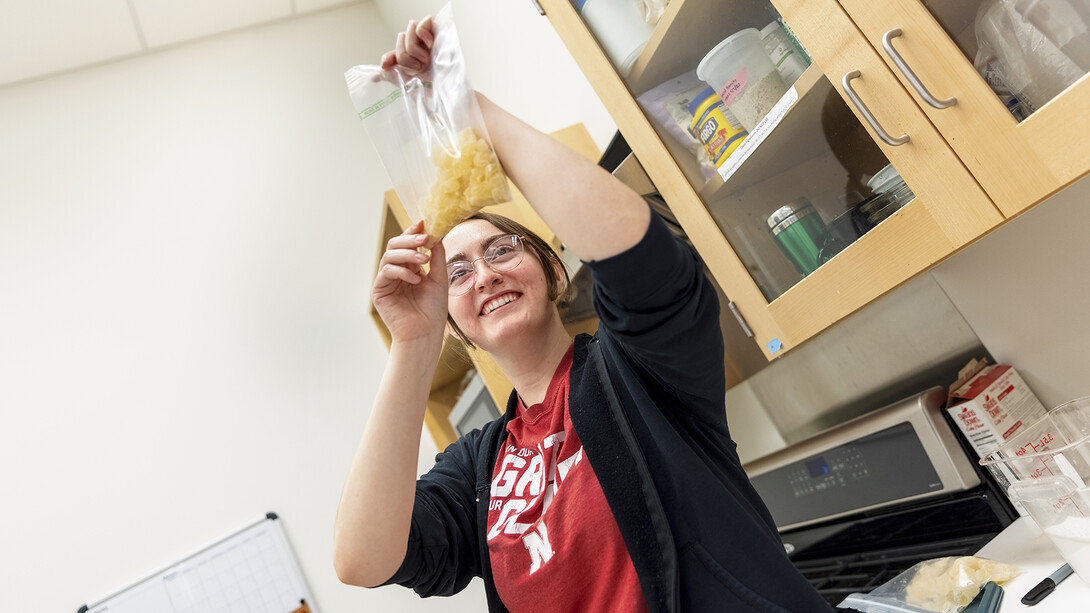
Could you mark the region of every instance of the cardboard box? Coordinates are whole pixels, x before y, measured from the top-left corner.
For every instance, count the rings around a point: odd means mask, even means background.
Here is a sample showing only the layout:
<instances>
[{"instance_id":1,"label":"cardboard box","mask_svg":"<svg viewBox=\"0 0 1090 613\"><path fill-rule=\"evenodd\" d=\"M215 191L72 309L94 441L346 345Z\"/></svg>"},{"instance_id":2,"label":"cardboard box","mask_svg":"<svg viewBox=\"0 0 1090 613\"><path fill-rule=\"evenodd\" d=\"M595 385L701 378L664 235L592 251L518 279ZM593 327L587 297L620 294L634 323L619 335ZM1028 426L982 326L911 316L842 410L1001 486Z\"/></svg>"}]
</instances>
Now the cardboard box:
<instances>
[{"instance_id":1,"label":"cardboard box","mask_svg":"<svg viewBox=\"0 0 1090 613\"><path fill-rule=\"evenodd\" d=\"M984 359L971 361L959 374L959 380L950 387L947 410L980 457L985 456L1021 429L1024 425L1031 424L1045 416L1046 410L1014 368L1008 365L988 365Z\"/></svg>"}]
</instances>

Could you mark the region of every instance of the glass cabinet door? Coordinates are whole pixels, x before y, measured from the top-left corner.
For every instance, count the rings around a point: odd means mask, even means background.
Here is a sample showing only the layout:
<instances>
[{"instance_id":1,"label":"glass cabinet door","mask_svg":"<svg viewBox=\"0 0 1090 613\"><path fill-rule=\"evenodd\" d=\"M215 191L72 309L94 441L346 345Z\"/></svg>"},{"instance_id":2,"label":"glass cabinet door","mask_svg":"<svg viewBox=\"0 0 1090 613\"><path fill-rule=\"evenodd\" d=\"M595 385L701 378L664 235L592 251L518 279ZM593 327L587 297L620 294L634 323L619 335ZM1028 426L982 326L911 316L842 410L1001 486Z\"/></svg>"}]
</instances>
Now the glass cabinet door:
<instances>
[{"instance_id":1,"label":"glass cabinet door","mask_svg":"<svg viewBox=\"0 0 1090 613\"><path fill-rule=\"evenodd\" d=\"M1090 128L1090 82L1084 77L1090 69L1090 0L900 0L878 3L867 0L839 0L869 40L977 178L1001 210L1010 217L1085 174L1090 167L1090 143L1084 136Z\"/></svg>"},{"instance_id":2,"label":"glass cabinet door","mask_svg":"<svg viewBox=\"0 0 1090 613\"><path fill-rule=\"evenodd\" d=\"M914 199L913 191L823 71L820 59L811 58L805 43L799 41L792 26L771 3L761 0L738 1L674 0L642 52L634 61L624 49L609 53L627 85L700 200L703 208L742 263L766 303L776 300ZM608 41L607 24L595 23L595 15L584 10L582 16L601 41Z\"/></svg>"},{"instance_id":3,"label":"glass cabinet door","mask_svg":"<svg viewBox=\"0 0 1090 613\"><path fill-rule=\"evenodd\" d=\"M627 28L629 38L618 43L616 24L632 15L602 17L586 10L594 3L543 0L542 5L705 262L750 327L766 356L772 357L810 337L927 268L1002 221L1002 216L835 0L673 0L652 29Z\"/></svg>"},{"instance_id":4,"label":"glass cabinet door","mask_svg":"<svg viewBox=\"0 0 1090 613\"><path fill-rule=\"evenodd\" d=\"M656 25L647 29L632 21L632 13L594 14L594 1L541 0L542 7L688 236L768 358L775 357L918 274L998 224L1004 218L836 0L671 0Z\"/></svg>"}]
</instances>

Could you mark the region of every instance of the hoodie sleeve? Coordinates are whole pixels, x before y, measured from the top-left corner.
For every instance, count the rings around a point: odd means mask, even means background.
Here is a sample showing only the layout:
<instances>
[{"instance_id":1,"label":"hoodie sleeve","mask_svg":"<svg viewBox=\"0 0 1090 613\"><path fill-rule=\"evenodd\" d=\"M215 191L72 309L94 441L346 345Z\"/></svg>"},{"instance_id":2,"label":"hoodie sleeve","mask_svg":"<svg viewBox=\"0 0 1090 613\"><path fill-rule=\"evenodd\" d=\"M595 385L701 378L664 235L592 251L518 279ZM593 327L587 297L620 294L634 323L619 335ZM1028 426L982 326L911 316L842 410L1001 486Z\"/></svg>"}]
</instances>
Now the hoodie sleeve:
<instances>
[{"instance_id":1,"label":"hoodie sleeve","mask_svg":"<svg viewBox=\"0 0 1090 613\"><path fill-rule=\"evenodd\" d=\"M414 589L420 596L450 596L463 590L472 578L481 574L478 544L476 515L475 468L476 451L481 439L481 430L475 430L453 443L436 456L436 463L429 471L418 479L407 550L401 566L385 584L397 584Z\"/></svg>"},{"instance_id":2,"label":"hoodie sleeve","mask_svg":"<svg viewBox=\"0 0 1090 613\"><path fill-rule=\"evenodd\" d=\"M685 406L700 413L706 421L719 422L725 420L725 411L720 415L725 393L724 352L719 321L719 301L714 287L704 274L704 264L693 249L673 236L659 216L653 213L646 235L635 246L615 256L587 264L594 274L594 304L600 319L599 336L611 339L664 385L674 390Z\"/></svg>"}]
</instances>

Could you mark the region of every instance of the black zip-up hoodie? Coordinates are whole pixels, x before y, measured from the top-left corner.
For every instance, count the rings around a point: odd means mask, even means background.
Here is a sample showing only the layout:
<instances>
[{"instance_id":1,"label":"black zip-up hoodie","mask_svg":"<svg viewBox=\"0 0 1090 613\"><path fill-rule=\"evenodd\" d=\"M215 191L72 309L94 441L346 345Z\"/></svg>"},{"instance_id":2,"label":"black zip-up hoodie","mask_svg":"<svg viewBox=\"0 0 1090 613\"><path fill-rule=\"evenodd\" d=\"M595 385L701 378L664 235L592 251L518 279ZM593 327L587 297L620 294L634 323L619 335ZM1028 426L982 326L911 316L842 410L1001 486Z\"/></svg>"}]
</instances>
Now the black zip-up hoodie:
<instances>
[{"instance_id":1,"label":"black zip-up hoodie","mask_svg":"<svg viewBox=\"0 0 1090 613\"><path fill-rule=\"evenodd\" d=\"M570 381L569 410L584 451L597 476L638 575L650 613L730 612L793 613L827 612L832 610L791 564L778 537L773 520L744 473L726 424L724 358L716 292L703 273L703 264L693 250L674 238L654 213L648 231L636 246L614 257L588 264L595 276L594 302L601 322L597 334L576 337ZM421 596L450 595L462 590L475 575L484 578L489 611L506 612L492 581L486 538L491 475L506 437L506 422L516 411L516 395L512 393L504 416L462 437L438 455L435 466L418 480L407 556L389 582L414 588Z\"/></svg>"}]
</instances>

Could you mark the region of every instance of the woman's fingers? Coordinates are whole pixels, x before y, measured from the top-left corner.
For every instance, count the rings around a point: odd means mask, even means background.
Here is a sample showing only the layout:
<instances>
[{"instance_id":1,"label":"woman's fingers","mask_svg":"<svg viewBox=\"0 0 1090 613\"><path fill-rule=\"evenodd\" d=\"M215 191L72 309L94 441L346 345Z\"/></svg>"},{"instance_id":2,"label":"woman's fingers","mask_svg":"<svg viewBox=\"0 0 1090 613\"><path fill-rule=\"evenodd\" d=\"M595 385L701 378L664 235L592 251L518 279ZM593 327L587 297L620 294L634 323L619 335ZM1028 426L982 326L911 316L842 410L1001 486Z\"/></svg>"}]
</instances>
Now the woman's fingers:
<instances>
[{"instance_id":1,"label":"woman's fingers","mask_svg":"<svg viewBox=\"0 0 1090 613\"><path fill-rule=\"evenodd\" d=\"M420 270L421 266L429 261L429 255L408 249L395 249L386 251L381 260L380 265L393 264L407 267L416 272Z\"/></svg>"},{"instance_id":2,"label":"woman's fingers","mask_svg":"<svg viewBox=\"0 0 1090 613\"><path fill-rule=\"evenodd\" d=\"M414 285L419 284L422 280L421 276L402 266L398 266L393 264L384 264L379 270L377 286L383 285L383 281L390 280L399 280Z\"/></svg>"},{"instance_id":3,"label":"woman's fingers","mask_svg":"<svg viewBox=\"0 0 1090 613\"><path fill-rule=\"evenodd\" d=\"M417 24L416 31L417 36L424 44L428 49L432 48L435 40L434 25L434 21L432 16L427 16Z\"/></svg>"},{"instance_id":4,"label":"woman's fingers","mask_svg":"<svg viewBox=\"0 0 1090 613\"><path fill-rule=\"evenodd\" d=\"M405 31L405 43L406 53L415 59L421 62L422 65L426 65L430 59L430 54L427 48L418 36L418 29L416 20L410 20Z\"/></svg>"},{"instance_id":5,"label":"woman's fingers","mask_svg":"<svg viewBox=\"0 0 1090 613\"><path fill-rule=\"evenodd\" d=\"M380 276L387 280L396 279L416 284L422 280L422 266L431 260L431 255L417 250L426 243L428 236L422 233L423 229L423 221L418 221L408 228L400 235L392 237L387 243L387 247L380 260Z\"/></svg>"},{"instance_id":6,"label":"woman's fingers","mask_svg":"<svg viewBox=\"0 0 1090 613\"><path fill-rule=\"evenodd\" d=\"M383 70L388 70L392 68L396 65L396 55L394 51L390 51L383 54L380 60L380 68Z\"/></svg>"},{"instance_id":7,"label":"woman's fingers","mask_svg":"<svg viewBox=\"0 0 1090 613\"><path fill-rule=\"evenodd\" d=\"M422 63L408 53L406 46L406 34L402 32L398 34L395 49L396 56L398 65L411 72L418 71L423 67Z\"/></svg>"},{"instance_id":8,"label":"woman's fingers","mask_svg":"<svg viewBox=\"0 0 1090 613\"><path fill-rule=\"evenodd\" d=\"M426 234L418 233L412 234L404 234L393 237L387 242L387 249L416 249L424 245L428 237Z\"/></svg>"},{"instance_id":9,"label":"woman's fingers","mask_svg":"<svg viewBox=\"0 0 1090 613\"><path fill-rule=\"evenodd\" d=\"M429 65L431 60L430 50L435 43L434 22L433 17L429 16L420 21L410 20L405 31L398 33L394 50L383 54L380 61L380 69L389 70L399 65L411 74L421 71Z\"/></svg>"},{"instance_id":10,"label":"woman's fingers","mask_svg":"<svg viewBox=\"0 0 1090 613\"><path fill-rule=\"evenodd\" d=\"M445 255L445 248L441 240L432 246L430 255L430 259L433 263L429 269L428 276L445 287L449 281L447 274Z\"/></svg>"}]
</instances>

